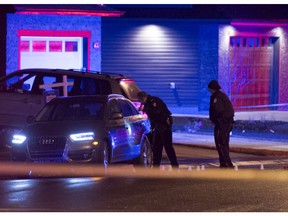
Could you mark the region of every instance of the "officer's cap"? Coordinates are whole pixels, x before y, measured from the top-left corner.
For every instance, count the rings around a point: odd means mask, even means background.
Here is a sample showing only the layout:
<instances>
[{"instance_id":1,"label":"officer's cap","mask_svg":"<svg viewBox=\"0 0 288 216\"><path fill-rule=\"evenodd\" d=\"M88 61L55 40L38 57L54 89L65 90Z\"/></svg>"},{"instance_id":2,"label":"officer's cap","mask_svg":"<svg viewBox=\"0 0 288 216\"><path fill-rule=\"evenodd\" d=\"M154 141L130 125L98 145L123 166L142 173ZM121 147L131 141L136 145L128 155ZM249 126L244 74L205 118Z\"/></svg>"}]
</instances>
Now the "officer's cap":
<instances>
[{"instance_id":1,"label":"officer's cap","mask_svg":"<svg viewBox=\"0 0 288 216\"><path fill-rule=\"evenodd\" d=\"M142 99L146 97L147 97L147 93L143 91L139 91L137 94L137 98Z\"/></svg>"},{"instance_id":2,"label":"officer's cap","mask_svg":"<svg viewBox=\"0 0 288 216\"><path fill-rule=\"evenodd\" d=\"M215 90L220 90L221 88L221 86L219 84L216 80L212 80L208 85L208 88Z\"/></svg>"}]
</instances>

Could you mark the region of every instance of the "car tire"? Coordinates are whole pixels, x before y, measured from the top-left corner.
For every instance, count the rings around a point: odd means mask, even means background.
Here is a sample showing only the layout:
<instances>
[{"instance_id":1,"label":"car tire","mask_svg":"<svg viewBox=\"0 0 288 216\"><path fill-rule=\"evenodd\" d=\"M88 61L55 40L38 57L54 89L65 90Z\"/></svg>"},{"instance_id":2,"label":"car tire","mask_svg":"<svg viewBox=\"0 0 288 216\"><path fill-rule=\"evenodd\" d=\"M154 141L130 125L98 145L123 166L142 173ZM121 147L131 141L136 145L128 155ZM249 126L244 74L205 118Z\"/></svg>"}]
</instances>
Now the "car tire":
<instances>
[{"instance_id":1,"label":"car tire","mask_svg":"<svg viewBox=\"0 0 288 216\"><path fill-rule=\"evenodd\" d=\"M105 168L106 167L110 164L110 156L111 154L108 142L106 141L104 141L100 148L99 152L98 163L103 164Z\"/></svg>"},{"instance_id":2,"label":"car tire","mask_svg":"<svg viewBox=\"0 0 288 216\"><path fill-rule=\"evenodd\" d=\"M152 147L147 136L145 136L142 143L140 152L140 156L137 158L136 159L134 163L136 165L138 165L149 168L152 167L153 161L153 156Z\"/></svg>"}]
</instances>

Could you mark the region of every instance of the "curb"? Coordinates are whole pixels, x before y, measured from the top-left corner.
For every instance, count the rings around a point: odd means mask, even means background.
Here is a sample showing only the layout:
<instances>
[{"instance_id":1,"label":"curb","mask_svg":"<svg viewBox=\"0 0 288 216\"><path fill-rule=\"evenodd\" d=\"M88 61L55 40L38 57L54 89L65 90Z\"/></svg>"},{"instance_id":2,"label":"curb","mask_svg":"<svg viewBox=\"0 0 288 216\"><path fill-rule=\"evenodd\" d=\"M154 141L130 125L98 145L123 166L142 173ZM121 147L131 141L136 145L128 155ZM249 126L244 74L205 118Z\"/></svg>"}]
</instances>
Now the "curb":
<instances>
[{"instance_id":1,"label":"curb","mask_svg":"<svg viewBox=\"0 0 288 216\"><path fill-rule=\"evenodd\" d=\"M281 157L288 156L288 151L271 150L256 148L258 149L243 147L230 147L230 152L241 153L251 154L255 155L264 156L277 156ZM199 144L191 144L175 142L174 141L173 145L183 145L195 147L199 148L212 149L216 151L216 147L214 146Z\"/></svg>"}]
</instances>

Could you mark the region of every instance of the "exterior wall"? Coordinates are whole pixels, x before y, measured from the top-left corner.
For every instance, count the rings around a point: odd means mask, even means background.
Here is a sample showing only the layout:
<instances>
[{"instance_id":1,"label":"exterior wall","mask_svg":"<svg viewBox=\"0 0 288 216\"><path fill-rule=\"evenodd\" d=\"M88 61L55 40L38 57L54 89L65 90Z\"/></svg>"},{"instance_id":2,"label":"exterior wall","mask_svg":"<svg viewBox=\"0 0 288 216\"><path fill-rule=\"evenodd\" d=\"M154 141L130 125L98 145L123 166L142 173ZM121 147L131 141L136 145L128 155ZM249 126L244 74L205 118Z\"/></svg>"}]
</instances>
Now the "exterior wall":
<instances>
[{"instance_id":1,"label":"exterior wall","mask_svg":"<svg viewBox=\"0 0 288 216\"><path fill-rule=\"evenodd\" d=\"M158 96L165 101L173 113L194 113L201 109L207 110L209 105L209 97L207 89L207 76L210 80L210 72L218 69L218 41L218 29L217 25L200 25L201 21L193 20L171 19L121 19L103 18L102 29L102 57L103 61L102 65L103 71L110 71L124 74L135 79L140 88L152 95ZM171 88L174 82L175 88Z\"/></svg>"},{"instance_id":2,"label":"exterior wall","mask_svg":"<svg viewBox=\"0 0 288 216\"><path fill-rule=\"evenodd\" d=\"M243 26L220 25L219 30L219 70L218 79L223 91L228 92L227 85L225 85L227 76L228 68L228 56L229 40L230 36L259 36L278 37L280 41L279 66L279 82L278 95L278 103L288 103L288 93L285 87L287 86L288 78L288 48L287 44L288 42L287 35L288 31L288 27L284 25L279 27L275 24L274 26L265 25L259 26L247 26L246 27L244 23ZM283 109L280 106L279 109ZM287 109L287 105L285 108Z\"/></svg>"},{"instance_id":3,"label":"exterior wall","mask_svg":"<svg viewBox=\"0 0 288 216\"><path fill-rule=\"evenodd\" d=\"M12 72L18 69L18 30L35 30L58 31L91 31L91 39L90 50L90 62L88 58L88 61L90 64L90 70L101 71L101 49L93 49L91 45L95 42L101 42L101 17L68 16L46 15L31 15L11 14L7 14L7 34L6 41L7 49L6 53L7 57L6 66L6 73Z\"/></svg>"},{"instance_id":4,"label":"exterior wall","mask_svg":"<svg viewBox=\"0 0 288 216\"><path fill-rule=\"evenodd\" d=\"M214 24L200 24L199 39L200 46L199 53L200 57L200 61L199 88L199 101L198 103L199 107L199 111L205 111L209 110L210 96L208 89L208 85L211 80L218 78L218 25Z\"/></svg>"},{"instance_id":5,"label":"exterior wall","mask_svg":"<svg viewBox=\"0 0 288 216\"><path fill-rule=\"evenodd\" d=\"M0 47L2 48L0 52L0 77L5 76L6 74L6 39L7 25L6 14L0 12L0 32L1 30L0 39ZM3 5L0 6L3 7Z\"/></svg>"},{"instance_id":6,"label":"exterior wall","mask_svg":"<svg viewBox=\"0 0 288 216\"><path fill-rule=\"evenodd\" d=\"M248 26L244 23L241 25L219 24L219 22L212 22L199 20L181 19L129 19L74 16L7 14L7 32L6 43L7 49L6 74L18 69L18 30L72 31L91 31L90 50L90 69L98 71L109 71L126 75L134 78L141 88L151 94L161 97L175 113L191 113L199 111L207 111L209 107L209 99L210 95L207 90L207 83L213 79L218 79L223 91L230 92L227 88L228 54L230 36L266 36L279 38L279 82L278 103L288 103L288 92L286 88L288 81L288 25L262 25ZM156 25L161 26L162 35L155 41L157 33L151 32L143 38L139 33L143 27L148 25ZM100 44L100 48L93 49L93 42ZM176 88L172 88L174 83Z\"/></svg>"},{"instance_id":7,"label":"exterior wall","mask_svg":"<svg viewBox=\"0 0 288 216\"><path fill-rule=\"evenodd\" d=\"M288 27L282 27L278 29L275 29L275 34L278 34L280 37L280 57L279 62L280 60L279 77L279 103L288 103L288 93L287 89L288 77ZM288 108L287 106L282 108L285 110L288 110Z\"/></svg>"}]
</instances>

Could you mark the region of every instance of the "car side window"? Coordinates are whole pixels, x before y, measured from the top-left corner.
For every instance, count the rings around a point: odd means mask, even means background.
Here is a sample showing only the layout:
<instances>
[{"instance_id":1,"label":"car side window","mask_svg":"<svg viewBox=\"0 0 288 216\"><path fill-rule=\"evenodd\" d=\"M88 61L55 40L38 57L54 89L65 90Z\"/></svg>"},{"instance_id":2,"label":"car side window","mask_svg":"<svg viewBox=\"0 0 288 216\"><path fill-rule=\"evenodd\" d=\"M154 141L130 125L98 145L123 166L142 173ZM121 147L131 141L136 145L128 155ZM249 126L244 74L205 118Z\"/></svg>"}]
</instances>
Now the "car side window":
<instances>
[{"instance_id":1,"label":"car side window","mask_svg":"<svg viewBox=\"0 0 288 216\"><path fill-rule=\"evenodd\" d=\"M113 113L117 113L121 112L121 110L119 106L119 104L118 104L116 99L113 99L109 101L108 104L108 118L109 118L111 117Z\"/></svg>"},{"instance_id":2,"label":"car side window","mask_svg":"<svg viewBox=\"0 0 288 216\"><path fill-rule=\"evenodd\" d=\"M139 114L135 107L132 107L134 106L127 101L128 100L119 99L118 102L122 111L124 117L131 116Z\"/></svg>"},{"instance_id":3,"label":"car side window","mask_svg":"<svg viewBox=\"0 0 288 216\"><path fill-rule=\"evenodd\" d=\"M86 95L98 95L100 94L105 95L105 94L107 95L112 93L111 87L109 82L105 80L97 79L84 78L82 81L81 86L81 87L83 90L83 94Z\"/></svg>"},{"instance_id":4,"label":"car side window","mask_svg":"<svg viewBox=\"0 0 288 216\"><path fill-rule=\"evenodd\" d=\"M3 92L25 93L30 93L32 89L33 84L36 76L33 73L32 75L30 74L23 73L19 74L21 73L18 74L7 79L0 83L0 91Z\"/></svg>"},{"instance_id":5,"label":"car side window","mask_svg":"<svg viewBox=\"0 0 288 216\"><path fill-rule=\"evenodd\" d=\"M33 87L33 92L36 93L41 94L44 92L49 92L53 91L55 94L56 95L63 96L64 94L64 85L68 85L67 86L67 91L72 88L73 84L73 79L72 81L68 79L67 78L67 82L64 84L64 80L63 75L54 74L51 74L47 75L38 75L35 81L35 83Z\"/></svg>"},{"instance_id":6,"label":"car side window","mask_svg":"<svg viewBox=\"0 0 288 216\"><path fill-rule=\"evenodd\" d=\"M71 76L67 79L74 83L73 87L68 87L69 95L107 95L112 93L111 85L110 85L109 81L100 79L85 78L81 78L79 77L75 78L72 76Z\"/></svg>"}]
</instances>

